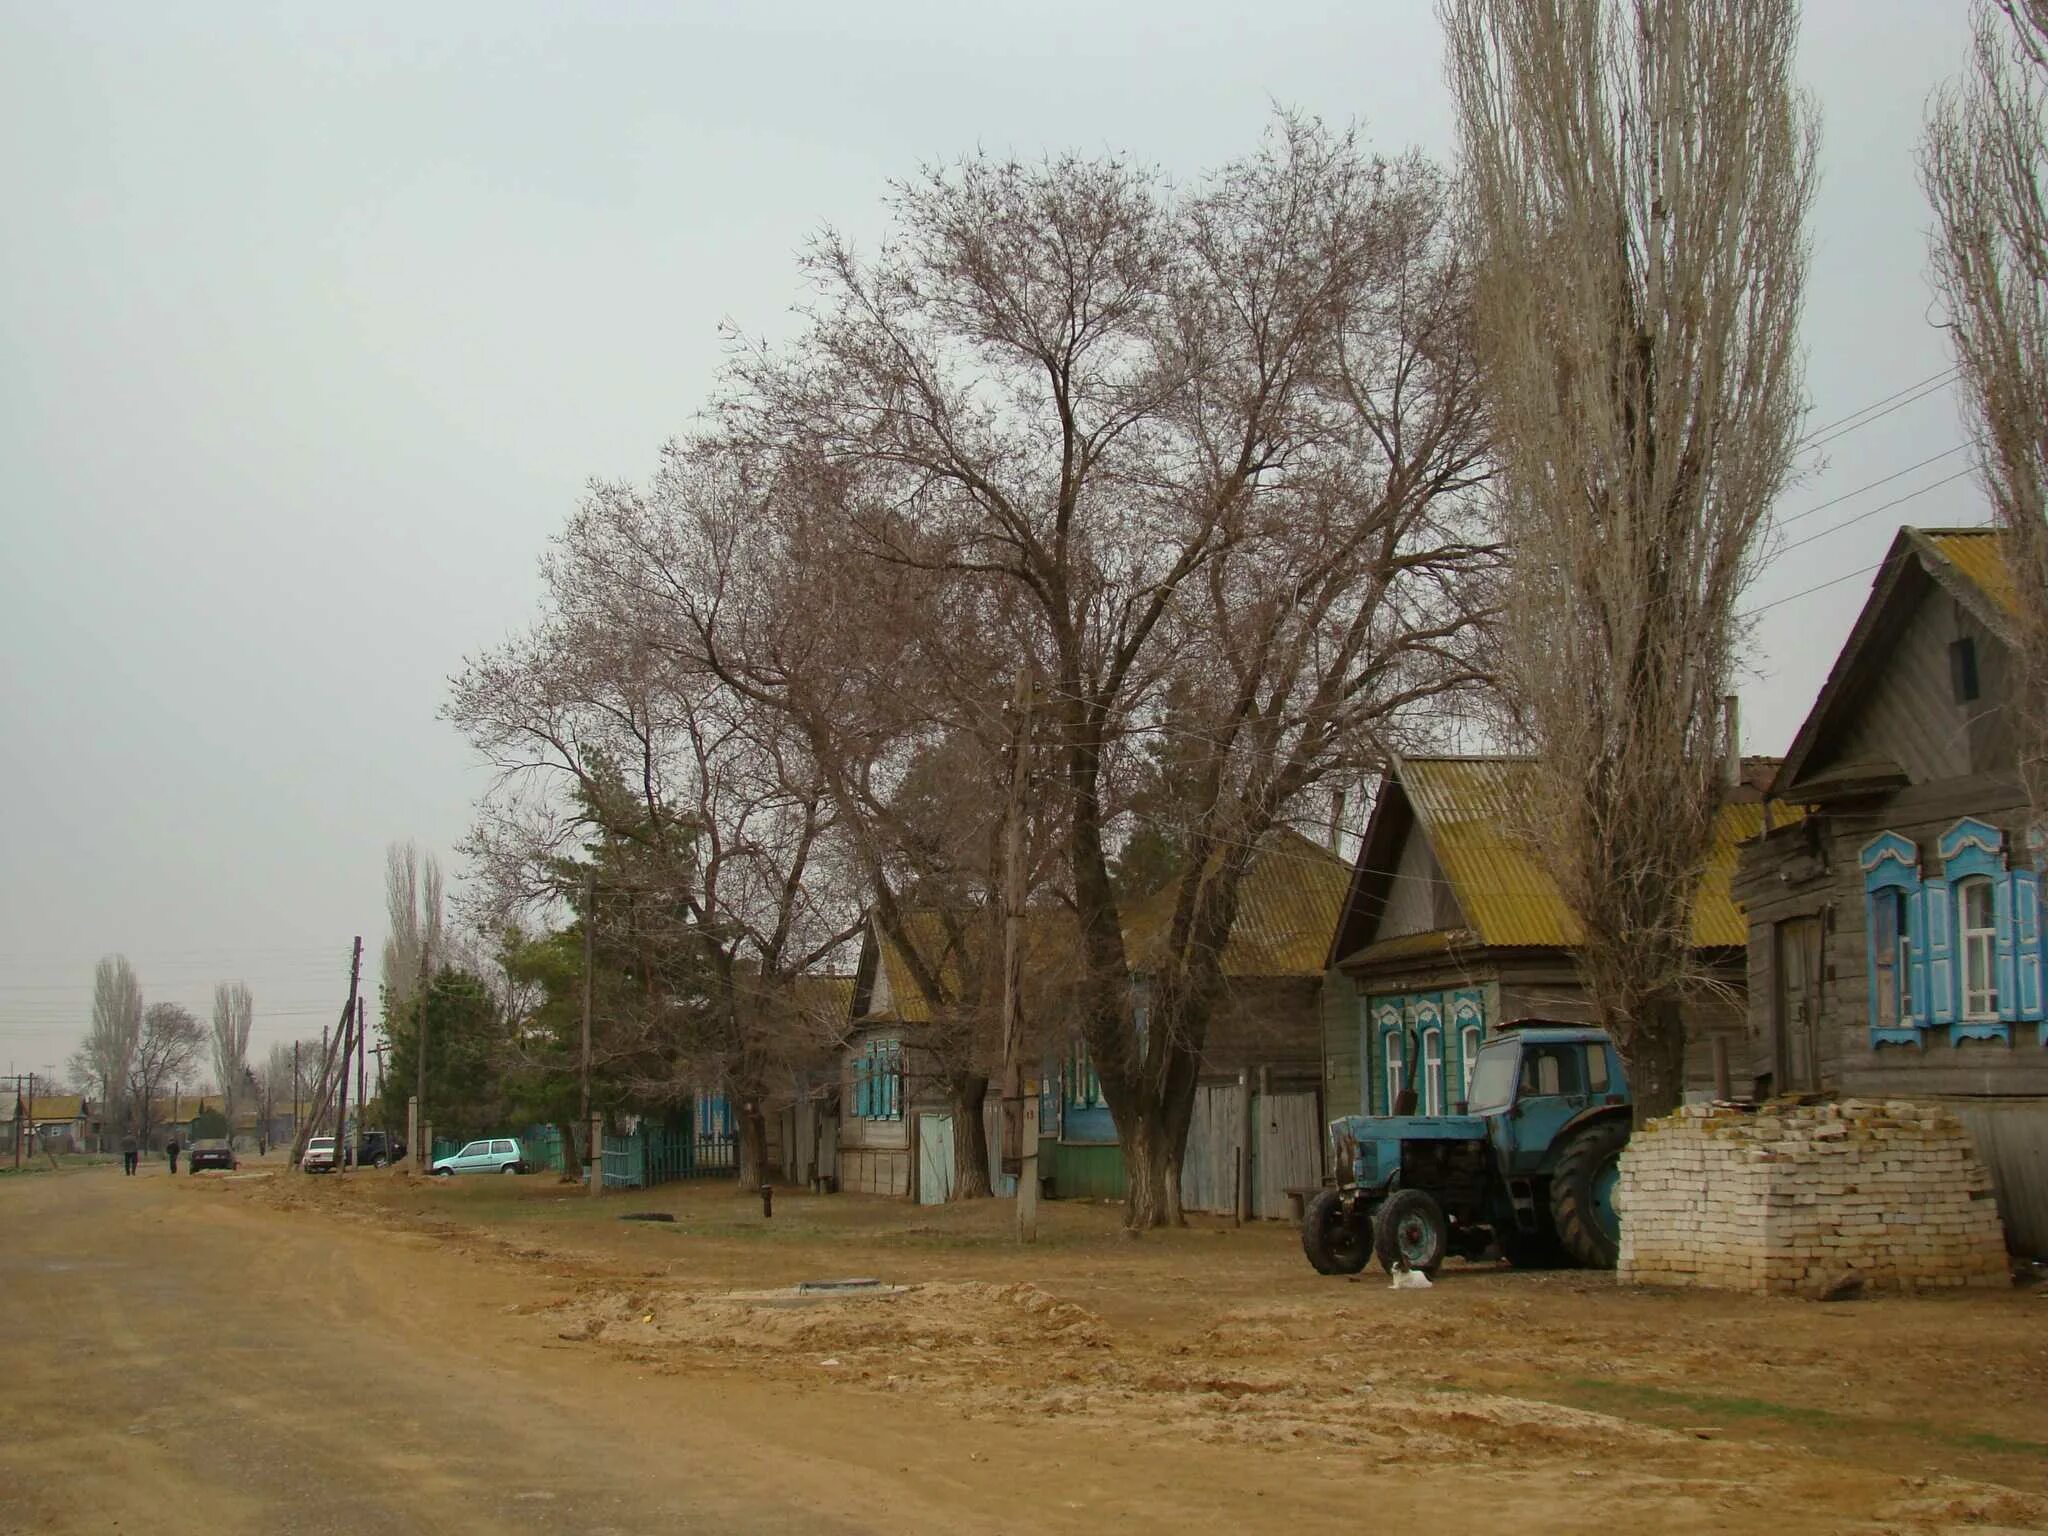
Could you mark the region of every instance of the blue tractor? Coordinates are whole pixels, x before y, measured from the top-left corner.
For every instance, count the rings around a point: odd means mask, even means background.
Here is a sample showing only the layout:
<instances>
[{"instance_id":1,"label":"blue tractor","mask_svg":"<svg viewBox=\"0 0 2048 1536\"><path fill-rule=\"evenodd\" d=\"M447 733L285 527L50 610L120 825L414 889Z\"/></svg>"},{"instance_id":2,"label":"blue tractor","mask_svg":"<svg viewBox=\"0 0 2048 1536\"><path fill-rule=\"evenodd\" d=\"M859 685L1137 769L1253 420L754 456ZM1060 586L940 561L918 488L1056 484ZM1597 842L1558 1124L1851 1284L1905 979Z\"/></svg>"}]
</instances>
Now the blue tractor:
<instances>
[{"instance_id":1,"label":"blue tractor","mask_svg":"<svg viewBox=\"0 0 2048 1536\"><path fill-rule=\"evenodd\" d=\"M1317 1193L1305 1212L1301 1241L1313 1267L1325 1274L1356 1274L1376 1255L1388 1271L1404 1268L1432 1274L1449 1254L1476 1259L1495 1246L1515 1265L1571 1264L1612 1269L1618 1258L1619 1222L1614 1199L1619 1159L1632 1125L1632 1098L1622 1061L1605 1031L1528 1020L1503 1027L1477 1054L1466 1102L1450 1115L1348 1116L1330 1123L1337 1167L1350 1177Z\"/></svg>"}]
</instances>

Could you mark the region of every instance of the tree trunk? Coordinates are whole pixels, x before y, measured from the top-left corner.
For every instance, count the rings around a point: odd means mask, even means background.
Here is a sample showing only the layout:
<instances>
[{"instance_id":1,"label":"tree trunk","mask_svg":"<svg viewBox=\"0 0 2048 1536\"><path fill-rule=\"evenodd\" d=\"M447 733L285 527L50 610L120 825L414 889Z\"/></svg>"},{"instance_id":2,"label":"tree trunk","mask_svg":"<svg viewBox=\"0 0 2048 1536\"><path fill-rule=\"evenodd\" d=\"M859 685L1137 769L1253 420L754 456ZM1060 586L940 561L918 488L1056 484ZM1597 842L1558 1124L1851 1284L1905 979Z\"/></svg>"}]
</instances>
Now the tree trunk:
<instances>
[{"instance_id":1,"label":"tree trunk","mask_svg":"<svg viewBox=\"0 0 2048 1536\"><path fill-rule=\"evenodd\" d=\"M954 1126L954 1162L952 1199L957 1200L984 1198L992 1195L991 1162L984 1117L988 1078L984 1074L958 1073L950 1077Z\"/></svg>"},{"instance_id":2,"label":"tree trunk","mask_svg":"<svg viewBox=\"0 0 2048 1536\"><path fill-rule=\"evenodd\" d=\"M565 1182L584 1182L584 1165L578 1149L577 1127L567 1121L555 1123L563 1150L563 1177ZM593 1157L602 1157L601 1148L593 1150ZM587 1124L583 1129L583 1134L588 1134Z\"/></svg>"},{"instance_id":3,"label":"tree trunk","mask_svg":"<svg viewBox=\"0 0 2048 1536\"><path fill-rule=\"evenodd\" d=\"M737 1182L744 1189L751 1190L768 1181L766 1124L760 1095L749 1095L739 1102L737 1120Z\"/></svg>"},{"instance_id":4,"label":"tree trunk","mask_svg":"<svg viewBox=\"0 0 2048 1536\"><path fill-rule=\"evenodd\" d=\"M1682 1105L1685 1087L1686 1047L1684 1017L1679 997L1667 991L1644 1001L1628 1031L1623 1051L1634 1097L1634 1122L1639 1126L1650 1120L1670 1113Z\"/></svg>"}]
</instances>

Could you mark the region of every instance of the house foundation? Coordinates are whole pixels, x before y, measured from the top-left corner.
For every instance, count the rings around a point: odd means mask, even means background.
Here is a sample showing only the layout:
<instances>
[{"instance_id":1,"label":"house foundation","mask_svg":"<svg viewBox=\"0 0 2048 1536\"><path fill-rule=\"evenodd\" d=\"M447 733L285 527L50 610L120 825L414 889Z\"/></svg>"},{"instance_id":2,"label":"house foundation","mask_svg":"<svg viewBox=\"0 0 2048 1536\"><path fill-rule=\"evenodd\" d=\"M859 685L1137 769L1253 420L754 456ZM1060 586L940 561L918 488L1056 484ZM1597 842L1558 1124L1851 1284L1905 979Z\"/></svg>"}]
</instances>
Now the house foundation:
<instances>
[{"instance_id":1,"label":"house foundation","mask_svg":"<svg viewBox=\"0 0 2048 1536\"><path fill-rule=\"evenodd\" d=\"M1754 1113L1716 1105L1693 1105L1638 1130L1623 1156L1616 1199L1623 1218L1618 1276L1626 1283L1690 1286L1814 1296L1860 1291L1912 1292L1938 1288L2006 1286L2008 1261L1990 1177L1961 1122L1947 1108L1903 1102L1849 1101L1808 1106L1768 1105Z\"/></svg>"}]
</instances>

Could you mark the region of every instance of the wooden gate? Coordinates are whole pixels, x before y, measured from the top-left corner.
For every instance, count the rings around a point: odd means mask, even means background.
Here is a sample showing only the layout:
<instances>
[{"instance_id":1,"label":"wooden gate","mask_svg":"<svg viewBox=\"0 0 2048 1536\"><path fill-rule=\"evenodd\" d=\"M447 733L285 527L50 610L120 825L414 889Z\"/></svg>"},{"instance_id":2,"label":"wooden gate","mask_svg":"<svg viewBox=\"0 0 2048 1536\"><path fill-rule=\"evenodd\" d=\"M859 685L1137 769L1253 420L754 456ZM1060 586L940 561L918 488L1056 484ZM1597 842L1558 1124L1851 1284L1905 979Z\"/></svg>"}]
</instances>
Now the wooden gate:
<instances>
[{"instance_id":1,"label":"wooden gate","mask_svg":"<svg viewBox=\"0 0 2048 1536\"><path fill-rule=\"evenodd\" d=\"M1317 1187L1323 1176L1323 1136L1319 1096L1313 1090L1249 1096L1251 1143L1246 1147L1247 1097L1241 1084L1198 1086L1182 1168L1182 1206L1187 1211L1231 1216L1237 1209L1238 1179L1248 1179L1251 1216L1277 1220L1288 1216L1287 1189Z\"/></svg>"}]
</instances>

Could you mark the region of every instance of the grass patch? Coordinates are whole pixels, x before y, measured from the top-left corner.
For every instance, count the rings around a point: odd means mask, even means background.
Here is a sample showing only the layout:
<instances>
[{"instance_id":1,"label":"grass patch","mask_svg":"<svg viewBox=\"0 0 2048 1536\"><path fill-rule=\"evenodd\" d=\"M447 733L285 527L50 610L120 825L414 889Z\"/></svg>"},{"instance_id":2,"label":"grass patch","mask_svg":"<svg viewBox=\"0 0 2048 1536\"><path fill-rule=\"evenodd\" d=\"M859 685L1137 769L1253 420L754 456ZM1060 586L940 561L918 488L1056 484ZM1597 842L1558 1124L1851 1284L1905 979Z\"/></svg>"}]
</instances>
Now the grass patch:
<instances>
[{"instance_id":1,"label":"grass patch","mask_svg":"<svg viewBox=\"0 0 2048 1536\"><path fill-rule=\"evenodd\" d=\"M1875 1432L1899 1432L1958 1448L1999 1454L2048 1457L2048 1444L1983 1432L1952 1432L1918 1420L1877 1419L1744 1396L1675 1391L1656 1387L1589 1378L1574 1378L1567 1383L1571 1391L1594 1400L1590 1405L1620 1412L1629 1406L1641 1410L1680 1410L1693 1418L1738 1423L1768 1421L1834 1434L1865 1435Z\"/></svg>"}]
</instances>

